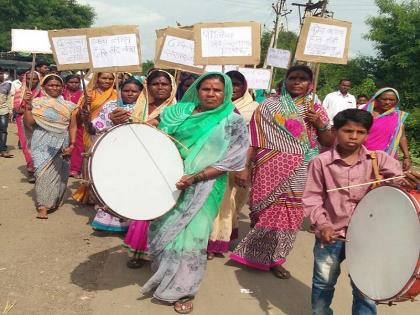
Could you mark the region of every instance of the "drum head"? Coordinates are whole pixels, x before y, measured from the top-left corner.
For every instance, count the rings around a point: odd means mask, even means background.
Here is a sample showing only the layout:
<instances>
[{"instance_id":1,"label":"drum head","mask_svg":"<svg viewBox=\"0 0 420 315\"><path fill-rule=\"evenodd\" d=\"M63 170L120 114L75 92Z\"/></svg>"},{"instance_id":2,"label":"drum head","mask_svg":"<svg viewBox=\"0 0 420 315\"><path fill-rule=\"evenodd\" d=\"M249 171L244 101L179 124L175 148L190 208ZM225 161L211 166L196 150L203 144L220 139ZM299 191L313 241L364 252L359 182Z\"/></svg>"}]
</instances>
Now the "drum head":
<instances>
[{"instance_id":1,"label":"drum head","mask_svg":"<svg viewBox=\"0 0 420 315\"><path fill-rule=\"evenodd\" d=\"M347 231L346 258L350 275L357 288L364 294L373 300L380 301L392 299L402 290L414 273L419 256L420 240L420 225L415 202L403 191L397 188L387 186L383 186L369 192L358 204L352 217Z\"/></svg>"},{"instance_id":2,"label":"drum head","mask_svg":"<svg viewBox=\"0 0 420 315\"><path fill-rule=\"evenodd\" d=\"M89 172L95 194L111 211L125 218L137 220L148 220L156 218L168 211L174 206L180 194L175 185L178 180L183 176L183 162L175 145L165 134L154 128L143 124L126 124L112 128L96 142L92 149L92 156L89 163Z\"/></svg>"}]
</instances>

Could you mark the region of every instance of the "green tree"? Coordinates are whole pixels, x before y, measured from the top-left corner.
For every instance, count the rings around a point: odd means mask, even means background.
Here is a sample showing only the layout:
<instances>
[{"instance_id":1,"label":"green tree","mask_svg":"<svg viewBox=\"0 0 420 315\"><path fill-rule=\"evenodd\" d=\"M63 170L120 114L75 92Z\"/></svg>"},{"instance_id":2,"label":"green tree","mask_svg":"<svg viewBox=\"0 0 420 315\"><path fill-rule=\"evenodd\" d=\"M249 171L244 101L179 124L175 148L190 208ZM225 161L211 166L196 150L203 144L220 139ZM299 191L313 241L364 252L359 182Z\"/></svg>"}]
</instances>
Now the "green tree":
<instances>
[{"instance_id":1,"label":"green tree","mask_svg":"<svg viewBox=\"0 0 420 315\"><path fill-rule=\"evenodd\" d=\"M90 27L93 23L95 16L94 10L91 6L78 4L76 0L0 0L0 51L9 51L11 48L11 29L15 28L28 29L32 29L36 28L45 30L68 28L73 28Z\"/></svg>"},{"instance_id":2,"label":"green tree","mask_svg":"<svg viewBox=\"0 0 420 315\"><path fill-rule=\"evenodd\" d=\"M282 49L288 50L291 52L291 56L294 56L298 38L298 36L296 33L289 31L280 31L278 36L277 47L277 48ZM283 79L287 70L288 69L275 68L273 83L274 87L279 81Z\"/></svg>"},{"instance_id":3,"label":"green tree","mask_svg":"<svg viewBox=\"0 0 420 315\"><path fill-rule=\"evenodd\" d=\"M375 68L373 59L368 57L357 57L359 58L350 59L346 65L328 64L321 64L317 93L322 100L328 93L337 90L340 80L347 79L352 82L352 88L350 92L355 95L364 94L371 95L375 92L376 88L374 72L374 68Z\"/></svg>"},{"instance_id":4,"label":"green tree","mask_svg":"<svg viewBox=\"0 0 420 315\"><path fill-rule=\"evenodd\" d=\"M294 54L298 37L296 33L288 31L280 31L278 35L277 48L283 49L291 51L291 55L294 56ZM272 33L268 31L263 31L261 38L261 52L260 67L264 64L270 43ZM284 69L274 68L273 86L284 77L286 70Z\"/></svg>"},{"instance_id":5,"label":"green tree","mask_svg":"<svg viewBox=\"0 0 420 315\"><path fill-rule=\"evenodd\" d=\"M143 75L145 75L146 76L149 70L153 68L154 68L154 64L153 60L146 60L146 61L142 63L142 71Z\"/></svg>"},{"instance_id":6,"label":"green tree","mask_svg":"<svg viewBox=\"0 0 420 315\"><path fill-rule=\"evenodd\" d=\"M268 31L263 31L262 35L261 36L261 40L260 44L261 48L260 59L260 63L259 67L262 67L265 61L269 46L270 46L271 37L272 33Z\"/></svg>"},{"instance_id":7,"label":"green tree","mask_svg":"<svg viewBox=\"0 0 420 315\"><path fill-rule=\"evenodd\" d=\"M390 86L395 88L399 91L401 98L401 104L402 108L407 110L410 114L406 127L407 136L410 143L410 150L413 156L419 158L420 156L420 132L418 131L420 123L420 110L418 106L420 98L420 90L418 87L420 80L420 73L418 70L420 66L420 4L419 0L402 1L388 0L375 0L379 10L379 16L371 17L366 21L370 28L366 38L374 42L377 53L375 72L376 79L378 86Z\"/></svg>"},{"instance_id":8,"label":"green tree","mask_svg":"<svg viewBox=\"0 0 420 315\"><path fill-rule=\"evenodd\" d=\"M379 10L379 15L368 18L367 23L370 28L366 38L374 42L377 53L376 66L376 72L377 84L381 86L385 85L394 87L400 92L402 99L402 103L405 108L411 108L417 105L420 98L420 91L418 87L418 82L420 82L420 72L418 71L420 60L420 4L419 0L404 1L386 0L375 0Z\"/></svg>"}]
</instances>

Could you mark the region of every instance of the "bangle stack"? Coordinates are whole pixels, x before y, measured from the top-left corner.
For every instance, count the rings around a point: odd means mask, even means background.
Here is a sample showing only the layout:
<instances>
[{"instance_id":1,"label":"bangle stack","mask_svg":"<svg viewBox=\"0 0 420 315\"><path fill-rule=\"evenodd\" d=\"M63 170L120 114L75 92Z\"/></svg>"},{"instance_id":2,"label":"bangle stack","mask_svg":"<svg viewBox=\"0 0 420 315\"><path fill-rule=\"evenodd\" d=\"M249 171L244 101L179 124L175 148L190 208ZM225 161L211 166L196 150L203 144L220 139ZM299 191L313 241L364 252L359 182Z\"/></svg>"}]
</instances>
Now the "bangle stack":
<instances>
[{"instance_id":1,"label":"bangle stack","mask_svg":"<svg viewBox=\"0 0 420 315\"><path fill-rule=\"evenodd\" d=\"M195 184L201 181L204 181L208 180L208 177L205 171L205 170L202 171L194 175L193 179L193 183Z\"/></svg>"},{"instance_id":2,"label":"bangle stack","mask_svg":"<svg viewBox=\"0 0 420 315\"><path fill-rule=\"evenodd\" d=\"M326 123L323 127L319 128L316 128L318 132L323 132L329 129L330 128L330 124L328 123Z\"/></svg>"}]
</instances>

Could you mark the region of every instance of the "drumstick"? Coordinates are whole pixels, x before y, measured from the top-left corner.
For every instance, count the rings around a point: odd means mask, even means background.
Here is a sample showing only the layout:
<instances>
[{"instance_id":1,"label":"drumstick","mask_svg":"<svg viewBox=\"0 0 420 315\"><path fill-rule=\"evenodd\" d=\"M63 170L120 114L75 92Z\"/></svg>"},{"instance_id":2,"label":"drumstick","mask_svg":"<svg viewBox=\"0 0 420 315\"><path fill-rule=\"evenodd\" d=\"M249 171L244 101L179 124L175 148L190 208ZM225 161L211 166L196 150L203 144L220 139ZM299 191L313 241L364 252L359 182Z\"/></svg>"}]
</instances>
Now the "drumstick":
<instances>
[{"instance_id":1,"label":"drumstick","mask_svg":"<svg viewBox=\"0 0 420 315\"><path fill-rule=\"evenodd\" d=\"M377 183L389 181L397 179L405 178L407 176L405 175L400 175L402 176L398 176L380 180L377 180L369 182L358 184L342 187L340 187L332 189L327 190L326 192L330 192L337 191L345 189L357 187L374 184Z\"/></svg>"},{"instance_id":2,"label":"drumstick","mask_svg":"<svg viewBox=\"0 0 420 315\"><path fill-rule=\"evenodd\" d=\"M349 240L345 238L339 237L338 236L335 240L335 241L348 242L349 242Z\"/></svg>"}]
</instances>

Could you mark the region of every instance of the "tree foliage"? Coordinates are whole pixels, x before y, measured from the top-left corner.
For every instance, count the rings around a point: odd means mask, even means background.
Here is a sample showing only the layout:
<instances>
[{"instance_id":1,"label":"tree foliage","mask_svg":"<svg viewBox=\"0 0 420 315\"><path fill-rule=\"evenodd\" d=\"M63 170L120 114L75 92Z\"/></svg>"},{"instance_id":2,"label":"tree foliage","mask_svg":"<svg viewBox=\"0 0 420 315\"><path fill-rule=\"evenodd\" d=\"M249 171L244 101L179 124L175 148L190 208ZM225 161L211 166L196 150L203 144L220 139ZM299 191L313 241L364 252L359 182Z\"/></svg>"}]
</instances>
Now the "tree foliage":
<instances>
[{"instance_id":1,"label":"tree foliage","mask_svg":"<svg viewBox=\"0 0 420 315\"><path fill-rule=\"evenodd\" d=\"M291 51L291 55L294 56L298 36L296 33L288 31L280 31L278 35L277 48ZM268 31L264 31L261 38L261 56L260 67L264 64L270 43L272 33ZM284 69L275 68L273 71L275 71L273 81L273 87L278 81L282 80L285 74L286 70Z\"/></svg>"},{"instance_id":2,"label":"tree foliage","mask_svg":"<svg viewBox=\"0 0 420 315\"><path fill-rule=\"evenodd\" d=\"M91 6L78 4L76 0L0 0L0 51L9 51L11 48L11 29L15 28L28 29L36 28L45 30L67 28L73 28L90 27L93 23L95 16L94 10Z\"/></svg>"},{"instance_id":3,"label":"tree foliage","mask_svg":"<svg viewBox=\"0 0 420 315\"><path fill-rule=\"evenodd\" d=\"M401 106L410 113L406 126L406 130L410 145L410 150L413 156L420 158L420 134L419 130L420 120L420 110L419 106L420 96L420 90L418 87L420 80L420 72L418 71L420 64L420 2L417 0L403 1L387 0L376 0L380 15L368 18L367 23L370 28L366 38L374 42L377 53L377 57L375 61L376 67L374 68L376 80L378 86L391 86L395 88L399 91L401 98Z\"/></svg>"},{"instance_id":4,"label":"tree foliage","mask_svg":"<svg viewBox=\"0 0 420 315\"><path fill-rule=\"evenodd\" d=\"M148 71L153 68L154 68L154 61L152 60L146 60L146 61L142 63L142 73L143 75L147 75Z\"/></svg>"},{"instance_id":5,"label":"tree foliage","mask_svg":"<svg viewBox=\"0 0 420 315\"><path fill-rule=\"evenodd\" d=\"M357 57L359 58L350 59L346 65L324 64L321 65L317 92L322 100L328 93L337 90L340 80L347 79L352 82L352 86L351 93L355 95L365 94L369 96L373 94L377 88L376 85L373 69L374 65L374 61L372 58L364 57Z\"/></svg>"},{"instance_id":6,"label":"tree foliage","mask_svg":"<svg viewBox=\"0 0 420 315\"><path fill-rule=\"evenodd\" d=\"M390 85L398 90L402 97L402 103L405 108L411 108L417 105L420 98L420 91L418 88L418 82L420 82L420 72L418 71L420 59L420 2L417 0L406 1L402 2L393 0L375 0L379 10L379 15L368 19L367 23L370 29L366 38L374 42L377 53L375 73L378 86Z\"/></svg>"}]
</instances>

